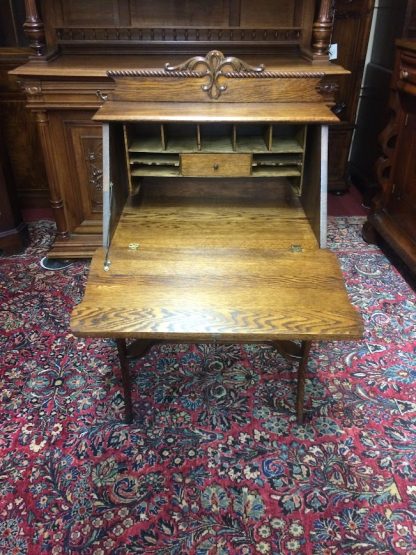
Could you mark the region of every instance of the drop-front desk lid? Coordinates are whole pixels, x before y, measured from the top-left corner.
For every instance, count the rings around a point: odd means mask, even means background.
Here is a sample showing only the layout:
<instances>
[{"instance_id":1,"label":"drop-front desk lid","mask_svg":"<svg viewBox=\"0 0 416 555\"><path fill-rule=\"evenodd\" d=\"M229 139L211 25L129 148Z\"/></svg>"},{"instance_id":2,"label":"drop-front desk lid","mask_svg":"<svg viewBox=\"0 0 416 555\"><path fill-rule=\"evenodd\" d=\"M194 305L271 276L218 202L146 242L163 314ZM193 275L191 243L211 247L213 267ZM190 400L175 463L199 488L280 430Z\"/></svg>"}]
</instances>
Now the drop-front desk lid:
<instances>
[{"instance_id":1,"label":"drop-front desk lid","mask_svg":"<svg viewBox=\"0 0 416 555\"><path fill-rule=\"evenodd\" d=\"M297 339L310 340L354 339L362 337L362 325L359 315L349 302L336 256L327 250L298 253L236 252L224 249L195 249L141 248L140 254L126 250L112 251L113 259L117 261L117 266L108 272L103 271L104 253L102 248L94 255L84 299L72 312L71 330L78 336L154 339L187 342L210 341L215 340L245 342Z\"/></svg>"},{"instance_id":2,"label":"drop-front desk lid","mask_svg":"<svg viewBox=\"0 0 416 555\"><path fill-rule=\"evenodd\" d=\"M153 180L142 186L141 198L125 207L113 238L109 271L103 270L105 251L100 248L94 255L83 301L72 312L71 329L76 335L85 336L168 340L185 342L212 341L260 342L282 339L354 339L362 336L362 325L358 312L350 305L336 254L320 249L298 199L292 198L288 205L289 185L275 187L272 180L247 180L238 187L235 180L208 180L194 184L192 180L167 179L158 181ZM301 249L293 248L293 244L302 245Z\"/></svg>"}]
</instances>

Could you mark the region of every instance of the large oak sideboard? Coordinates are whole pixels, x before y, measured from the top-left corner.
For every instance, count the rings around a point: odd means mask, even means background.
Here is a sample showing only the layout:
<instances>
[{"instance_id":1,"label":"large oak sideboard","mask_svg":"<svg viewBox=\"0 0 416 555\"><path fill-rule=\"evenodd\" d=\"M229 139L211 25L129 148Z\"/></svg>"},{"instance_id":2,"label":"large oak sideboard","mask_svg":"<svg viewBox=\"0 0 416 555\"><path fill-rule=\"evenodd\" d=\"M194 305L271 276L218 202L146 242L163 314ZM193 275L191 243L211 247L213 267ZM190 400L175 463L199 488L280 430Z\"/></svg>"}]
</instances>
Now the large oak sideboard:
<instances>
[{"instance_id":1,"label":"large oak sideboard","mask_svg":"<svg viewBox=\"0 0 416 555\"><path fill-rule=\"evenodd\" d=\"M247 0L214 0L208 4L201 0L178 2L174 0L103 0L44 1L26 0L27 17L25 27L33 52L29 62L10 72L21 81L27 97L27 107L36 119L50 190L50 200L57 226L57 236L49 257L90 257L101 242L102 218L102 125L91 118L115 85L107 75L108 70L163 67L167 63L174 64L191 55L203 55L211 49L220 49L227 55L238 55L254 66L264 64L269 71L312 72L321 74L320 91L329 106L336 106L337 80L347 73L339 66L328 62L328 47L332 33L333 17L330 0L260 0L254 4Z\"/></svg>"}]
</instances>

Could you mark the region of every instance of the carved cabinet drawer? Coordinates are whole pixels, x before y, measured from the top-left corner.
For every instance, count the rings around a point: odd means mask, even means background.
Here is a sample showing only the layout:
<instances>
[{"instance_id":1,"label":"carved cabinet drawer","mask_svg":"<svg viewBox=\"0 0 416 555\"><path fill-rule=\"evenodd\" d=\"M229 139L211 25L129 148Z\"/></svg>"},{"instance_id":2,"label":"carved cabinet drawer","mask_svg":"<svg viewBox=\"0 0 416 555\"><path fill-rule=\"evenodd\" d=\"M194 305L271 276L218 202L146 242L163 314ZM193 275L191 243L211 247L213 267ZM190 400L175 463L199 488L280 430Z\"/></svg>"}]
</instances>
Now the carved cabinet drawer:
<instances>
[{"instance_id":1,"label":"carved cabinet drawer","mask_svg":"<svg viewBox=\"0 0 416 555\"><path fill-rule=\"evenodd\" d=\"M194 177L243 177L251 175L251 154L243 153L221 153L217 154L211 153L194 153L186 154L181 154L181 173L183 176Z\"/></svg>"}]
</instances>

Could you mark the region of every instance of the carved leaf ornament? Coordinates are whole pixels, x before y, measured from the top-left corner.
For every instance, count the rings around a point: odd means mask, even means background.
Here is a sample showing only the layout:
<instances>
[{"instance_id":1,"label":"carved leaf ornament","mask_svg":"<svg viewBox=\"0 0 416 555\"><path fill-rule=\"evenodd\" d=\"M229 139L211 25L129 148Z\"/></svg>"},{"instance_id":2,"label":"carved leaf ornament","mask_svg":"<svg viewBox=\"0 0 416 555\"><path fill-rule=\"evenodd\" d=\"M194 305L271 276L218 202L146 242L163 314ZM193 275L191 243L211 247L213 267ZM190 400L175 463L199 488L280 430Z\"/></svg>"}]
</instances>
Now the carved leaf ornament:
<instances>
[{"instance_id":1,"label":"carved leaf ornament","mask_svg":"<svg viewBox=\"0 0 416 555\"><path fill-rule=\"evenodd\" d=\"M212 50L205 57L201 56L195 56L176 66L166 63L163 69L112 70L107 72L108 76L113 77L186 77L206 78L207 80L201 87L204 92L206 92L211 99L218 99L227 88L226 84L222 82L220 78L322 78L326 74L321 72L266 71L264 64L254 67L235 57L225 57L223 53L217 50Z\"/></svg>"},{"instance_id":2,"label":"carved leaf ornament","mask_svg":"<svg viewBox=\"0 0 416 555\"><path fill-rule=\"evenodd\" d=\"M222 76L230 77L230 72L247 73L247 72L257 74L262 72L266 69L263 64L257 67L251 66L236 57L225 57L223 53L217 50L212 50L205 57L199 56L194 57L179 65L173 67L168 63L164 65L167 72L174 72L186 70L197 71L201 77L208 77L208 82L202 86L202 90L208 93L210 98L216 99L227 89L227 85L218 82Z\"/></svg>"}]
</instances>

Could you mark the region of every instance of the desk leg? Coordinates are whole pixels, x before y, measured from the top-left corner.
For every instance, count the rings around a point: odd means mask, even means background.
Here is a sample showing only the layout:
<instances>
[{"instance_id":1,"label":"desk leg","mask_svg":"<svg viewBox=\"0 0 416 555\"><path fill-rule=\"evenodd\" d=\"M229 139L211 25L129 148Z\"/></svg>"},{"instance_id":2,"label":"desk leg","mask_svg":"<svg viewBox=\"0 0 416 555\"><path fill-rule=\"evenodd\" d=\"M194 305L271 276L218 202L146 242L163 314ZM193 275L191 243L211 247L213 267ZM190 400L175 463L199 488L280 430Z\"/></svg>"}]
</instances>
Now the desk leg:
<instances>
[{"instance_id":1,"label":"desk leg","mask_svg":"<svg viewBox=\"0 0 416 555\"><path fill-rule=\"evenodd\" d=\"M131 384L129 368L129 363L127 358L127 354L126 339L117 339L116 341L122 376L122 380L124 393L125 411L125 423L130 424L133 419L133 415L131 393Z\"/></svg>"},{"instance_id":2,"label":"desk leg","mask_svg":"<svg viewBox=\"0 0 416 555\"><path fill-rule=\"evenodd\" d=\"M300 359L298 369L297 384L296 407L297 424L303 424L303 413L304 399L305 385L306 371L308 359L309 354L311 346L311 341L302 341L300 349Z\"/></svg>"}]
</instances>

